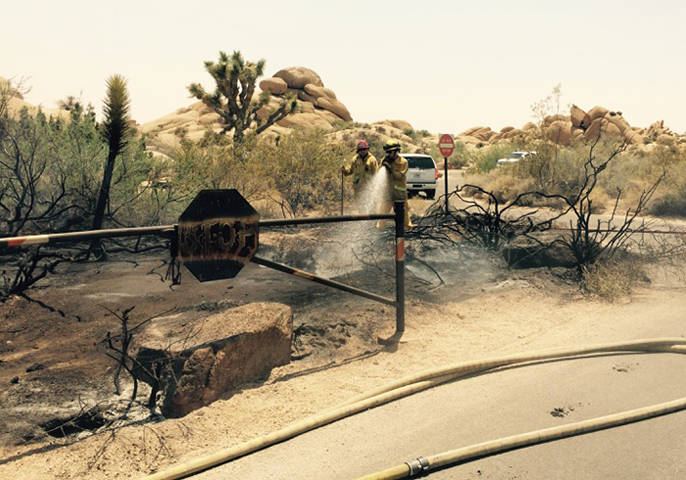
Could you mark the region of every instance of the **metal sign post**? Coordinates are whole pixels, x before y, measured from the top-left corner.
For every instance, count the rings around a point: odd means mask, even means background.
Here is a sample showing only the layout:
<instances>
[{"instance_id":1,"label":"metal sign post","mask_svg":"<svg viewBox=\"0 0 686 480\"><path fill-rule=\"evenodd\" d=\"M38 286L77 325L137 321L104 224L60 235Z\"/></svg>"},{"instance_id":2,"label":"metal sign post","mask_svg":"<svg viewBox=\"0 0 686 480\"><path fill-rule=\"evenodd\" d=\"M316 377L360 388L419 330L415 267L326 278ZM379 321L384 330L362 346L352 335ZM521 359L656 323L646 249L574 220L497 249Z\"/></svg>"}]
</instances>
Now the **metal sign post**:
<instances>
[{"instance_id":1,"label":"metal sign post","mask_svg":"<svg viewBox=\"0 0 686 480\"><path fill-rule=\"evenodd\" d=\"M453 154L455 145L452 135L448 134L442 134L439 139L439 149L441 153L444 157L444 174L445 196L445 214L447 215L449 212L449 203L448 180L448 158Z\"/></svg>"}]
</instances>

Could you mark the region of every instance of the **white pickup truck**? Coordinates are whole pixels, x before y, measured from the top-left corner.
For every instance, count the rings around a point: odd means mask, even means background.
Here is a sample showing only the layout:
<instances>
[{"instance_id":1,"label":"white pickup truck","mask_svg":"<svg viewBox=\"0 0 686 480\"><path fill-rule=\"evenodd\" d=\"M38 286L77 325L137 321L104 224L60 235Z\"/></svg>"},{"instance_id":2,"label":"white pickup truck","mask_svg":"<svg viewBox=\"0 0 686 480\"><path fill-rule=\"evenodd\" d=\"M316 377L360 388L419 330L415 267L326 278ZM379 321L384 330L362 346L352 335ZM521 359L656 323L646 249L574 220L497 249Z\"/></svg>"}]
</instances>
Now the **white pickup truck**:
<instances>
[{"instance_id":1,"label":"white pickup truck","mask_svg":"<svg viewBox=\"0 0 686 480\"><path fill-rule=\"evenodd\" d=\"M406 185L408 194L408 198L422 191L425 192L428 199L434 199L435 197L437 182L440 176L434 160L430 155L422 154L409 154L401 153L401 157L405 158L409 164Z\"/></svg>"}]
</instances>

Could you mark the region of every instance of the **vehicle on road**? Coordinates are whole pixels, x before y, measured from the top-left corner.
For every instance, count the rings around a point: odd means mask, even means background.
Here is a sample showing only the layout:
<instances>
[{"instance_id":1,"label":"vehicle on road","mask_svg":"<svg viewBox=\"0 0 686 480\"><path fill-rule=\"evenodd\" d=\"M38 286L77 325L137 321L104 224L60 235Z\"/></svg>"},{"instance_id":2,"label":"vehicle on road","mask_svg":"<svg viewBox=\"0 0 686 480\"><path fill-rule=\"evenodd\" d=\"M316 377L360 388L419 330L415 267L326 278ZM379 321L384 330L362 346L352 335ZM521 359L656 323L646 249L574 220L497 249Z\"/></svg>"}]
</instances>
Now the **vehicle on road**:
<instances>
[{"instance_id":1,"label":"vehicle on road","mask_svg":"<svg viewBox=\"0 0 686 480\"><path fill-rule=\"evenodd\" d=\"M510 163L515 163L526 158L529 158L536 155L536 152L530 151L515 151L510 153L507 157L503 158L497 160L497 165L502 165Z\"/></svg>"},{"instance_id":2,"label":"vehicle on road","mask_svg":"<svg viewBox=\"0 0 686 480\"><path fill-rule=\"evenodd\" d=\"M407 185L408 198L423 191L428 199L434 199L436 191L437 184L440 177L435 161L430 155L404 153L400 155L407 160L409 165L407 176Z\"/></svg>"}]
</instances>

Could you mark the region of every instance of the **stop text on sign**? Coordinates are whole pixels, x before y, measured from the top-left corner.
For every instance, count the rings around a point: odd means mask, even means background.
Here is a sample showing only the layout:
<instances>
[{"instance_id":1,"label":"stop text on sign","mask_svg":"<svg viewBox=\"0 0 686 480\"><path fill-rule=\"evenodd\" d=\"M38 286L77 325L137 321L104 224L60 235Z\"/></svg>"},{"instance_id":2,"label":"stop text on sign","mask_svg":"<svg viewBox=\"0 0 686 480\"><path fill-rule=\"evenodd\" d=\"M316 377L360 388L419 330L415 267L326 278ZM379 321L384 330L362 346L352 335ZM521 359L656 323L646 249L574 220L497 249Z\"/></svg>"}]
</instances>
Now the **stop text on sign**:
<instances>
[{"instance_id":1,"label":"stop text on sign","mask_svg":"<svg viewBox=\"0 0 686 480\"><path fill-rule=\"evenodd\" d=\"M204 260L232 260L247 263L257 249L258 243L258 221L250 221L230 219L217 219L195 223L187 222L179 225L179 257L185 261Z\"/></svg>"}]
</instances>

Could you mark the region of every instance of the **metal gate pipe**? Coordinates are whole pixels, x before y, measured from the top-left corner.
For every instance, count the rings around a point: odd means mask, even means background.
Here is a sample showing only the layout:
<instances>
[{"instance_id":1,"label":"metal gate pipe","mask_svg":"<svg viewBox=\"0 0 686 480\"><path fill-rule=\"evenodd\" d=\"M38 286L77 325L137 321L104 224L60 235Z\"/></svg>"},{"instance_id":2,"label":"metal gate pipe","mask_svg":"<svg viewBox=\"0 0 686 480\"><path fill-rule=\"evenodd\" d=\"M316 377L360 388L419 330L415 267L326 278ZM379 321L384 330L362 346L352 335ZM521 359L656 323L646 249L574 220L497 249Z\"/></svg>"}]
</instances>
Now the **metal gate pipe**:
<instances>
[{"instance_id":1,"label":"metal gate pipe","mask_svg":"<svg viewBox=\"0 0 686 480\"><path fill-rule=\"evenodd\" d=\"M80 241L118 237L127 237L147 235L156 235L171 238L175 235L176 230L176 225L167 225L163 226L139 227L115 229L106 229L74 232L14 237L0 238L0 247L14 247Z\"/></svg>"},{"instance_id":2,"label":"metal gate pipe","mask_svg":"<svg viewBox=\"0 0 686 480\"><path fill-rule=\"evenodd\" d=\"M395 220L395 228L396 258L395 265L396 269L395 273L396 277L396 335L400 335L404 332L405 324L405 282L404 227L405 210L406 206L404 201L394 202Z\"/></svg>"},{"instance_id":3,"label":"metal gate pipe","mask_svg":"<svg viewBox=\"0 0 686 480\"><path fill-rule=\"evenodd\" d=\"M279 219L259 220L259 227L267 227L282 226L306 224L333 223L348 221L381 220L385 219L392 220L396 217L392 214L366 214L362 215L349 215L322 217L311 217L288 219Z\"/></svg>"},{"instance_id":4,"label":"metal gate pipe","mask_svg":"<svg viewBox=\"0 0 686 480\"><path fill-rule=\"evenodd\" d=\"M257 264L299 277L317 283L331 287L366 298L380 302L390 306L396 306L396 302L388 298L328 279L275 262L259 257L253 256L250 261Z\"/></svg>"}]
</instances>

